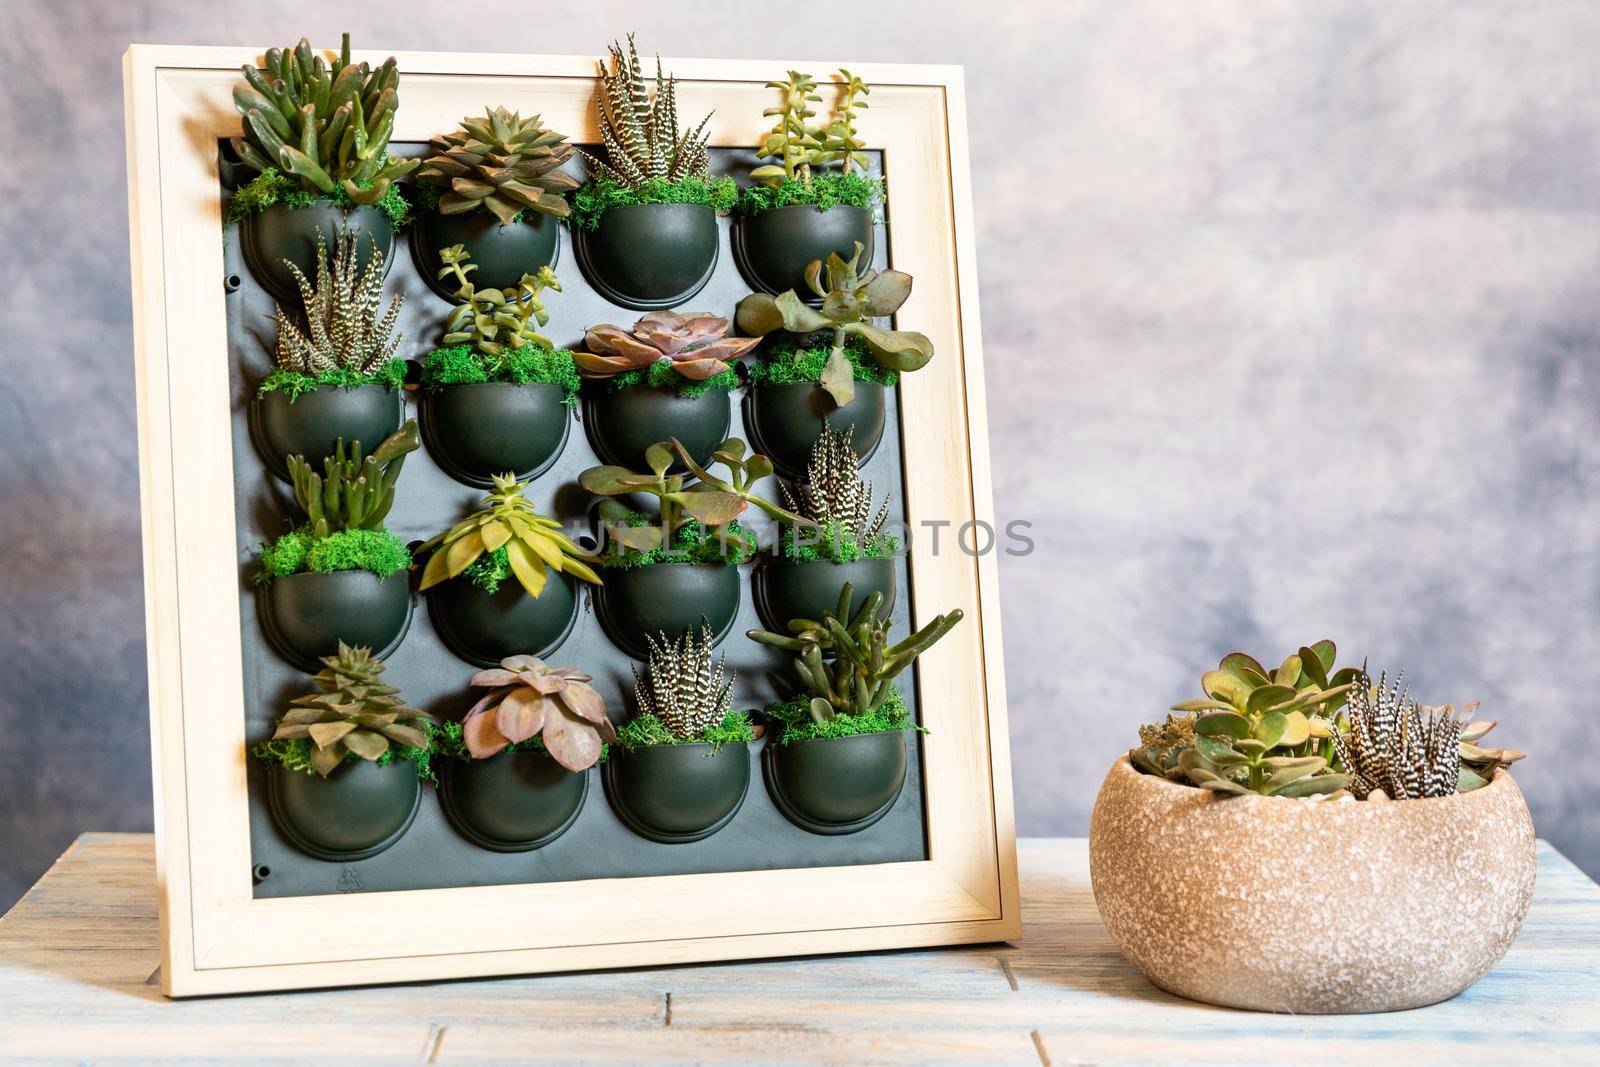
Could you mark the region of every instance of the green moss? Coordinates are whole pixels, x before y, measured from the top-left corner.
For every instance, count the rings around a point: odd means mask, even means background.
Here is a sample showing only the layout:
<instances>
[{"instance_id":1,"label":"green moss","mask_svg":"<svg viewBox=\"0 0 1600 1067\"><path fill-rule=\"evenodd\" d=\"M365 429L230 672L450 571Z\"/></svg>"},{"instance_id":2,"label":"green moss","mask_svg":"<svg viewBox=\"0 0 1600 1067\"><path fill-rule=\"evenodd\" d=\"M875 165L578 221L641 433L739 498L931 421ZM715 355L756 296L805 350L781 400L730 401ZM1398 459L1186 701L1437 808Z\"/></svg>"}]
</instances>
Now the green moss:
<instances>
[{"instance_id":1,"label":"green moss","mask_svg":"<svg viewBox=\"0 0 1600 1067\"><path fill-rule=\"evenodd\" d=\"M620 538L608 537L599 558L602 567L613 569L629 569L655 564L741 564L753 559L759 547L755 534L736 519L710 531L694 519L685 520L673 533L670 546L658 546L648 551L623 545ZM653 516L633 513L626 519L626 525L637 528L649 527L660 522Z\"/></svg>"},{"instance_id":2,"label":"green moss","mask_svg":"<svg viewBox=\"0 0 1600 1067\"><path fill-rule=\"evenodd\" d=\"M412 564L411 550L388 530L352 530L338 531L325 538L314 538L305 526L279 536L271 545L264 544L258 549L262 569L253 577L256 584L265 584L276 578L301 573L330 573L355 570L368 571L384 580Z\"/></svg>"},{"instance_id":3,"label":"green moss","mask_svg":"<svg viewBox=\"0 0 1600 1067\"><path fill-rule=\"evenodd\" d=\"M463 572L471 583L490 595L496 594L502 583L514 576L510 566L508 550L502 546L492 551L480 554Z\"/></svg>"},{"instance_id":4,"label":"green moss","mask_svg":"<svg viewBox=\"0 0 1600 1067\"><path fill-rule=\"evenodd\" d=\"M446 722L434 728L434 751L437 756L468 762L473 758L466 747L460 722ZM509 745L504 751L513 753L523 751L547 751L541 735L537 734L532 738ZM602 742L601 753L595 765L603 764L609 756L610 745Z\"/></svg>"},{"instance_id":5,"label":"green moss","mask_svg":"<svg viewBox=\"0 0 1600 1067\"><path fill-rule=\"evenodd\" d=\"M780 726L777 743L786 744L808 740L897 731L912 728L921 733L929 732L913 721L910 712L898 687L891 685L887 696L878 708L861 715L838 715L823 723L816 723L809 715L809 698L802 697L768 706L765 714Z\"/></svg>"},{"instance_id":6,"label":"green moss","mask_svg":"<svg viewBox=\"0 0 1600 1067\"><path fill-rule=\"evenodd\" d=\"M287 770L314 775L318 773L310 759L311 743L306 737L282 740L263 740L249 750L253 756L264 763L281 765ZM391 743L391 747L375 761L380 766L388 766L398 758L411 764L420 780L437 783L437 778L431 762L436 750L432 748L399 747ZM347 753L342 762L361 759L353 753Z\"/></svg>"},{"instance_id":7,"label":"green moss","mask_svg":"<svg viewBox=\"0 0 1600 1067\"><path fill-rule=\"evenodd\" d=\"M471 345L458 345L432 350L423 362L421 382L430 389L448 385L498 382L514 384L536 383L558 385L564 390L563 403L569 407L576 406L580 380L571 350L529 344L498 357L492 357Z\"/></svg>"},{"instance_id":8,"label":"green moss","mask_svg":"<svg viewBox=\"0 0 1600 1067\"><path fill-rule=\"evenodd\" d=\"M796 536L798 531L791 527L784 528L781 539L781 553L783 558L796 563L823 561L835 563L846 563L864 559L890 559L898 555L901 542L897 537L878 535L869 537L862 543L851 530L834 521L823 527L820 540L812 544L809 534L805 540Z\"/></svg>"},{"instance_id":9,"label":"green moss","mask_svg":"<svg viewBox=\"0 0 1600 1067\"><path fill-rule=\"evenodd\" d=\"M632 370L617 375L607 380L608 387L614 392L644 384L655 388L671 390L686 398L699 397L713 388L731 392L739 386L737 372L731 369L706 379L697 381L686 377L676 371L668 360L661 360L649 366L646 371Z\"/></svg>"},{"instance_id":10,"label":"green moss","mask_svg":"<svg viewBox=\"0 0 1600 1067\"><path fill-rule=\"evenodd\" d=\"M270 169L260 173L249 183L236 191L230 199L223 225L236 223L249 215L280 203L293 207L304 207L319 201L328 201L343 208L355 206L343 189L338 187L332 194L311 193L304 188L298 180L275 169ZM374 205L388 215L396 228L403 227L411 218L411 209L398 184L392 181L387 191Z\"/></svg>"},{"instance_id":11,"label":"green moss","mask_svg":"<svg viewBox=\"0 0 1600 1067\"><path fill-rule=\"evenodd\" d=\"M603 178L589 181L571 194L572 212L570 218L575 225L591 230L597 227L602 216L612 207L642 204L703 204L718 212L726 212L733 208L738 199L738 188L730 177L712 179L686 178L676 182L654 179L635 187L621 185Z\"/></svg>"},{"instance_id":12,"label":"green moss","mask_svg":"<svg viewBox=\"0 0 1600 1067\"><path fill-rule=\"evenodd\" d=\"M762 352L750 368L751 383L793 384L818 382L831 352L831 341L809 340L802 344L783 339ZM881 366L859 339L850 336L846 343L845 353L853 368L855 381L874 382L891 388L897 384L900 372Z\"/></svg>"},{"instance_id":13,"label":"green moss","mask_svg":"<svg viewBox=\"0 0 1600 1067\"><path fill-rule=\"evenodd\" d=\"M275 369L263 379L258 389L258 396L264 396L273 392L285 392L292 403L304 394L325 386L351 389L370 384L381 384L392 390L403 386L406 370L406 360L396 358L388 361L372 374L362 374L352 369L338 368L315 376L281 368Z\"/></svg>"},{"instance_id":14,"label":"green moss","mask_svg":"<svg viewBox=\"0 0 1600 1067\"><path fill-rule=\"evenodd\" d=\"M680 737L670 731L656 716L649 714L637 715L619 728L615 744L628 753L643 747L700 743L711 745L713 754L726 744L752 741L753 737L748 712L730 711L721 721L688 738Z\"/></svg>"},{"instance_id":15,"label":"green moss","mask_svg":"<svg viewBox=\"0 0 1600 1067\"><path fill-rule=\"evenodd\" d=\"M855 173L845 174L830 173L814 174L809 183L796 179L787 179L776 185L752 185L741 190L737 201L737 212L748 215L771 209L796 205L810 205L824 210L836 206L853 206L871 210L884 196L884 183L882 179L871 179Z\"/></svg>"}]
</instances>

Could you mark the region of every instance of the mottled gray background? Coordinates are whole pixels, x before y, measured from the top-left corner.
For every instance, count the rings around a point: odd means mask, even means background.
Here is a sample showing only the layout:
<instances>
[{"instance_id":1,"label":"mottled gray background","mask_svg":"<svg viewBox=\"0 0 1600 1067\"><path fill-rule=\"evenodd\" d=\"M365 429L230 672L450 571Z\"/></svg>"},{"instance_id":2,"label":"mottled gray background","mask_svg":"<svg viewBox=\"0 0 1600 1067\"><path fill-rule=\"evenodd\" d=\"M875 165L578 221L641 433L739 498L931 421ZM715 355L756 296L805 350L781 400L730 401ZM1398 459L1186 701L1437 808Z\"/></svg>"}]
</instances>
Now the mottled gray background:
<instances>
[{"instance_id":1,"label":"mottled gray background","mask_svg":"<svg viewBox=\"0 0 1600 1067\"><path fill-rule=\"evenodd\" d=\"M1600 142L1600 9L1590 2L1059 2L956 4L887 0L802 15L792 4L633 2L499 5L478 15L423 0L390 0L383 16L332 17L337 5L8 0L0 5L0 240L6 267L0 304L0 752L0 908L12 901L82 829L149 829L150 815L119 56L128 42L284 44L305 33L322 46L350 28L361 47L593 53L628 28L664 54L964 63L967 71L992 443L1000 515L1037 523L1038 551L1001 563L1018 821L1022 834L1081 834L1104 767L1131 741L1135 724L1194 692L1199 671L1233 646L1274 657L1322 635L1408 672L1428 698L1482 701L1507 741L1534 752L1519 776L1542 834L1600 874L1595 762L1600 512Z\"/></svg>"}]
</instances>

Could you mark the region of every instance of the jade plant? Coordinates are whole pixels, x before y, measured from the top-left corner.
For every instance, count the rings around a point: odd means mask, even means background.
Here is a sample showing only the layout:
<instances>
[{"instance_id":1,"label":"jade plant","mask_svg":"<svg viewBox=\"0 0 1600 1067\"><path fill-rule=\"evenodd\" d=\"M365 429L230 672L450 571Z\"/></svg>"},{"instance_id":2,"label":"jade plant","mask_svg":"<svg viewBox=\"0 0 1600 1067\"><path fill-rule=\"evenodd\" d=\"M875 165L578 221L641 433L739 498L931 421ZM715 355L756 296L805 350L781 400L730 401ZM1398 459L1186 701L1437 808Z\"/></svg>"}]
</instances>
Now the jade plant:
<instances>
[{"instance_id":1,"label":"jade plant","mask_svg":"<svg viewBox=\"0 0 1600 1067\"><path fill-rule=\"evenodd\" d=\"M859 269L864 247L858 241L848 262L832 252L825 263L812 260L806 271L807 285L823 301L820 308L810 308L792 289L775 297L759 292L745 297L737 307L736 318L741 331L752 336L764 336L780 329L799 335L831 330L829 354L818 378L818 382L841 407L852 400L857 372L846 348L852 339L859 340L879 367L898 372L912 372L926 365L934 354L931 340L919 332L885 329L871 324L870 319L892 316L904 303L912 289L912 277L900 271Z\"/></svg>"},{"instance_id":2,"label":"jade plant","mask_svg":"<svg viewBox=\"0 0 1600 1067\"><path fill-rule=\"evenodd\" d=\"M726 653L713 658L714 638L708 625L698 631L689 630L676 642L663 635L647 637L649 653L644 674L634 666L636 713L617 733L617 743L626 750L661 744L707 743L715 747L754 738L747 715L732 709L732 686L736 673L726 668Z\"/></svg>"},{"instance_id":3,"label":"jade plant","mask_svg":"<svg viewBox=\"0 0 1600 1067\"><path fill-rule=\"evenodd\" d=\"M606 743L616 738L616 730L607 715L604 699L589 683L593 677L572 668L551 668L533 656L515 656L504 659L499 666L476 673L468 685L489 690L462 718L461 729L465 749L472 759L487 759L503 751L531 746L544 749L560 766L577 773L599 761Z\"/></svg>"},{"instance_id":4,"label":"jade plant","mask_svg":"<svg viewBox=\"0 0 1600 1067\"><path fill-rule=\"evenodd\" d=\"M242 118L242 135L231 139L231 145L245 165L261 173L239 194L229 213L259 209L278 202L298 204L317 199L381 207L399 222L407 210L392 182L416 169L418 161L391 156L388 150L398 104L399 73L392 57L375 71L366 63L351 63L350 37L345 33L339 55L331 64L313 51L305 37L293 48L268 50L264 67L243 66L244 83L234 89L234 104Z\"/></svg>"},{"instance_id":5,"label":"jade plant","mask_svg":"<svg viewBox=\"0 0 1600 1067\"><path fill-rule=\"evenodd\" d=\"M785 529L779 552L797 563L820 558L839 563L865 558L890 558L899 548L899 540L882 533L889 514L887 497L873 510L873 485L861 477L853 444L854 426L840 432L825 425L813 446L804 477L792 491L780 482L780 494L787 509L805 519L808 525Z\"/></svg>"},{"instance_id":6,"label":"jade plant","mask_svg":"<svg viewBox=\"0 0 1600 1067\"><path fill-rule=\"evenodd\" d=\"M397 756L414 762L421 777L430 777L428 762L432 742L433 722L428 712L406 705L396 688L381 681L384 665L372 657L370 649L340 643L337 654L323 658L324 669L311 678L319 690L291 699L289 709L280 718L271 740L255 747L257 757L290 769L327 776L348 758L386 764Z\"/></svg>"},{"instance_id":7,"label":"jade plant","mask_svg":"<svg viewBox=\"0 0 1600 1067\"><path fill-rule=\"evenodd\" d=\"M668 203L705 204L720 212L732 208L738 193L730 178L712 179L707 141L708 114L695 126L679 127L675 79L665 75L658 55L653 93L649 90L632 35L628 34L626 52L617 41L609 45L610 65L601 62L597 107L604 158L579 149L590 167L590 179L573 195L573 220L580 226L592 230L609 207L633 204Z\"/></svg>"},{"instance_id":8,"label":"jade plant","mask_svg":"<svg viewBox=\"0 0 1600 1067\"><path fill-rule=\"evenodd\" d=\"M729 320L706 313L655 311L638 318L631 331L608 323L588 329L583 350L572 355L582 378L609 380L616 389L640 383L672 389L693 396L710 387L734 388L738 381L732 365L760 342L759 338L729 338Z\"/></svg>"},{"instance_id":9,"label":"jade plant","mask_svg":"<svg viewBox=\"0 0 1600 1067\"><path fill-rule=\"evenodd\" d=\"M785 81L768 82L767 87L781 91L782 103L762 112L776 123L756 151L757 157L779 161L756 168L750 174L755 184L740 192L739 209L747 213L796 204L814 205L823 209L840 204L869 208L882 196L882 180L865 178L868 161L863 151L865 144L857 128L860 111L867 109L871 86L845 68L837 73L835 106L823 125L812 105L824 103L816 80L809 74L790 70Z\"/></svg>"},{"instance_id":10,"label":"jade plant","mask_svg":"<svg viewBox=\"0 0 1600 1067\"><path fill-rule=\"evenodd\" d=\"M559 522L539 513L523 494L529 482L518 482L512 474L493 475L493 490L483 498L480 510L420 546L418 552L432 552L419 587L423 591L464 573L475 584L493 594L507 577L514 576L530 597L538 598L543 593L550 572L564 573L597 585L601 580L590 565L597 561L563 533Z\"/></svg>"},{"instance_id":11,"label":"jade plant","mask_svg":"<svg viewBox=\"0 0 1600 1067\"><path fill-rule=\"evenodd\" d=\"M356 387L377 382L396 389L404 380L405 361L394 357L403 337L393 332L404 296L396 295L380 317L384 275L383 252L374 241L364 266L357 264L358 237L345 225L337 235L335 252L330 265L326 239L318 229L315 283L309 281L295 264L285 260L300 292L304 315L304 327L278 304L274 309L278 336L275 370L262 381L259 393L284 392L291 399L322 386Z\"/></svg>"},{"instance_id":12,"label":"jade plant","mask_svg":"<svg viewBox=\"0 0 1600 1067\"><path fill-rule=\"evenodd\" d=\"M435 154L425 159L415 178L436 198L438 212L449 215L481 210L491 212L502 225L508 225L528 211L564 219L571 209L563 194L578 187L578 181L557 169L574 154L563 135L546 129L537 115L525 120L517 113L500 107L486 110L484 117L468 116L461 121L460 130L434 139L430 145Z\"/></svg>"},{"instance_id":13,"label":"jade plant","mask_svg":"<svg viewBox=\"0 0 1600 1067\"><path fill-rule=\"evenodd\" d=\"M396 483L407 455L419 446L416 420L409 420L367 455L360 442L336 442L333 453L325 458L320 474L301 455L287 457L287 464L297 503L307 518L304 524L261 549L262 570L256 575L257 584L301 572L325 573L349 570L366 570L383 579L411 566L411 550L382 525L394 502Z\"/></svg>"}]
</instances>

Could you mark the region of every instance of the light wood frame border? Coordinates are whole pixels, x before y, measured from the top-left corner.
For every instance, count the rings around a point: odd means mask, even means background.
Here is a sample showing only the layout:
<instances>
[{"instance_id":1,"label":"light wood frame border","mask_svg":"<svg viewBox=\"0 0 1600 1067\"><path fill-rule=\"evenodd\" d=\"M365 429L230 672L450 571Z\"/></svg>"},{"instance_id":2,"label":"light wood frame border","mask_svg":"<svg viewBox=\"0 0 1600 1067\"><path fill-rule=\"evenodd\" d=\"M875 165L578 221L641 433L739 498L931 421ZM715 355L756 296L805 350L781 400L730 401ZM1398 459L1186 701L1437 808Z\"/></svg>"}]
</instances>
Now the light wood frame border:
<instances>
[{"instance_id":1,"label":"light wood frame border","mask_svg":"<svg viewBox=\"0 0 1600 1067\"><path fill-rule=\"evenodd\" d=\"M230 91L260 49L133 45L124 57L149 682L164 993L175 996L1012 940L1020 927L996 559L952 550L953 531L970 520L993 523L962 73L957 67L850 64L875 87L861 132L885 154L894 265L917 278L900 320L930 336L939 355L901 387L908 520L948 520L936 553L928 536L912 539L912 594L920 615L961 607L968 619L917 665L923 717L928 860L874 865L586 881L580 891L561 883L269 899L252 898L228 370L216 140L239 129ZM488 54L399 53L403 84L395 140L426 140L491 102L537 114L578 142L594 142L595 58ZM714 147L758 144L773 95L762 84L783 69L832 69L833 63L671 59L684 115L715 111L709 130ZM565 920L559 931L526 920L556 897ZM395 939L399 917L424 914L430 921ZM771 904L804 899L803 916Z\"/></svg>"}]
</instances>

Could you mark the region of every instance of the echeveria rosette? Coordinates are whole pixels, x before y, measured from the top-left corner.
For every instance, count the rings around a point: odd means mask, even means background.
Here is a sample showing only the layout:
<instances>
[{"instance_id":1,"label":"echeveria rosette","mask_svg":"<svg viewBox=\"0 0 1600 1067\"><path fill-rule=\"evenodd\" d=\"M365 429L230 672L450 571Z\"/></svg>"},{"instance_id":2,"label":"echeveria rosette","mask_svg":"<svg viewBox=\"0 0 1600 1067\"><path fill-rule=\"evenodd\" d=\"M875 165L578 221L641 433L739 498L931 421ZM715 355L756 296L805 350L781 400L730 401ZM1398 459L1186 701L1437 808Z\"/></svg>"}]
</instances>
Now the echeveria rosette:
<instances>
[{"instance_id":1,"label":"echeveria rosette","mask_svg":"<svg viewBox=\"0 0 1600 1067\"><path fill-rule=\"evenodd\" d=\"M432 139L431 146L436 154L427 158L415 178L441 188L438 204L440 214L457 214L481 209L491 212L504 227L528 210L562 219L570 213L570 206L563 194L579 187L575 179L557 169L574 153L564 136L544 128L538 114L524 121L519 113L500 107L486 110L485 117L468 116L461 121L461 130Z\"/></svg>"},{"instance_id":2,"label":"echeveria rosette","mask_svg":"<svg viewBox=\"0 0 1600 1067\"><path fill-rule=\"evenodd\" d=\"M296 697L280 719L272 741L309 741L309 761L316 772L325 778L349 756L376 762L390 752L393 745L415 750L431 746L430 715L424 710L407 706L397 690L379 680L385 666L371 656L371 649L340 644L337 655L323 658L324 669L311 678L321 691Z\"/></svg>"},{"instance_id":3,"label":"echeveria rosette","mask_svg":"<svg viewBox=\"0 0 1600 1067\"><path fill-rule=\"evenodd\" d=\"M589 683L593 677L571 668L550 668L535 656L515 656L504 659L499 667L479 672L468 681L470 686L490 689L467 713L462 722L462 737L469 754L476 760L492 757L511 745L539 736L551 758L569 771L582 771L598 761L604 743L614 739L617 734L607 715L603 698Z\"/></svg>"},{"instance_id":4,"label":"echeveria rosette","mask_svg":"<svg viewBox=\"0 0 1600 1067\"><path fill-rule=\"evenodd\" d=\"M732 364L759 344L759 337L739 338L728 337L729 322L726 318L705 313L680 314L672 311L657 311L638 318L631 332L617 325L605 324L590 328L585 335L585 351L573 353L581 376L599 380L634 371L643 371L663 361L684 378L702 382L732 369Z\"/></svg>"}]
</instances>

